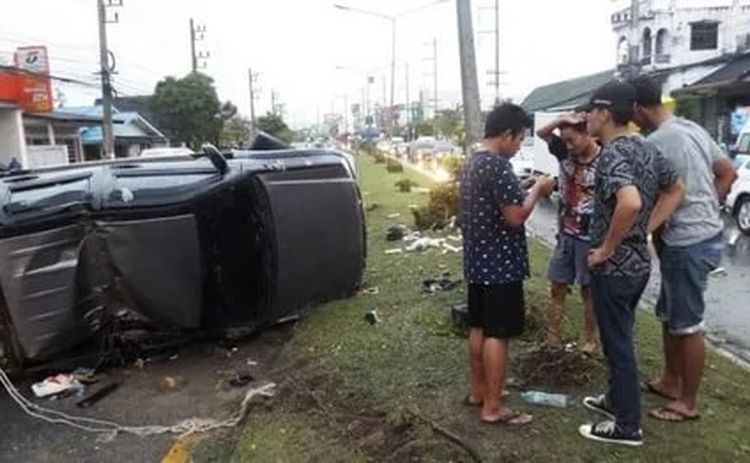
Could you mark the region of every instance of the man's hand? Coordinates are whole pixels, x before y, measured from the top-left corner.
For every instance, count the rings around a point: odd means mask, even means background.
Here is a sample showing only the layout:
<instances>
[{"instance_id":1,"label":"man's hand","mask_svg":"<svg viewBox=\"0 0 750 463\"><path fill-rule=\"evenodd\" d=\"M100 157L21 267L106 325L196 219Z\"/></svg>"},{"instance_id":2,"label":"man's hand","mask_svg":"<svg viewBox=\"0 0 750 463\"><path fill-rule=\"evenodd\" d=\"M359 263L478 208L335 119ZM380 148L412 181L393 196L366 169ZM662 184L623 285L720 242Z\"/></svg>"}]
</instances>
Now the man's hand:
<instances>
[{"instance_id":1,"label":"man's hand","mask_svg":"<svg viewBox=\"0 0 750 463\"><path fill-rule=\"evenodd\" d=\"M608 250L603 247L599 247L590 250L588 256L588 265L590 269L593 269L600 266L605 263L614 254L612 251Z\"/></svg>"},{"instance_id":2,"label":"man's hand","mask_svg":"<svg viewBox=\"0 0 750 463\"><path fill-rule=\"evenodd\" d=\"M586 121L585 113L571 113L562 116L559 120L560 124L558 125L564 124L577 125L582 123Z\"/></svg>"},{"instance_id":3,"label":"man's hand","mask_svg":"<svg viewBox=\"0 0 750 463\"><path fill-rule=\"evenodd\" d=\"M552 194L556 185L556 181L553 177L549 176L543 176L538 179L534 187L538 189L541 196L548 197Z\"/></svg>"}]
</instances>

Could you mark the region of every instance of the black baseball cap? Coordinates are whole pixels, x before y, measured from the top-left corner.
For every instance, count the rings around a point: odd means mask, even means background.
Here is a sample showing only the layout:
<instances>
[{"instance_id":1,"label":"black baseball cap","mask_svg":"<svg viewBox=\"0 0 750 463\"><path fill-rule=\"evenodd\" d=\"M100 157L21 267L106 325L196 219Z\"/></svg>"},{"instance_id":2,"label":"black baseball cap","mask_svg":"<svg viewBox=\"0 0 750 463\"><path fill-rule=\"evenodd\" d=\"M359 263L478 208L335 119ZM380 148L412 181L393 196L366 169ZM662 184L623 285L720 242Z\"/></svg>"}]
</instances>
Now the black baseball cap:
<instances>
[{"instance_id":1,"label":"black baseball cap","mask_svg":"<svg viewBox=\"0 0 750 463\"><path fill-rule=\"evenodd\" d=\"M632 110L636 101L636 89L630 84L620 80L612 80L595 90L588 103L577 108L578 111L585 112L589 112L596 108L602 108L614 111L625 111Z\"/></svg>"}]
</instances>

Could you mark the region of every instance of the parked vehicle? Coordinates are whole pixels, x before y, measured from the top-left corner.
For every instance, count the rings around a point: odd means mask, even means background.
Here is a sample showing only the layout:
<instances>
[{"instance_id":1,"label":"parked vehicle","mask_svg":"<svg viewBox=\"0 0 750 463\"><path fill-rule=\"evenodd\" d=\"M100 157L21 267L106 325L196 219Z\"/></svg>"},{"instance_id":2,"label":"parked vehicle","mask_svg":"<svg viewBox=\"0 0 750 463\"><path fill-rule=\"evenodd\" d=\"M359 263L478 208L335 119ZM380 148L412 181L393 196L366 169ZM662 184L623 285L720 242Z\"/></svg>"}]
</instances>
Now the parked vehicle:
<instances>
[{"instance_id":1,"label":"parked vehicle","mask_svg":"<svg viewBox=\"0 0 750 463\"><path fill-rule=\"evenodd\" d=\"M189 156L194 154L192 150L188 148L184 147L164 147L160 148L149 148L145 149L140 153L140 157L148 158L149 157L158 157L181 156Z\"/></svg>"},{"instance_id":2,"label":"parked vehicle","mask_svg":"<svg viewBox=\"0 0 750 463\"><path fill-rule=\"evenodd\" d=\"M734 184L730 193L727 198L726 203L727 209L736 220L738 228L745 234L750 235L750 155L744 154L738 154L734 160L738 175L738 179Z\"/></svg>"}]
</instances>

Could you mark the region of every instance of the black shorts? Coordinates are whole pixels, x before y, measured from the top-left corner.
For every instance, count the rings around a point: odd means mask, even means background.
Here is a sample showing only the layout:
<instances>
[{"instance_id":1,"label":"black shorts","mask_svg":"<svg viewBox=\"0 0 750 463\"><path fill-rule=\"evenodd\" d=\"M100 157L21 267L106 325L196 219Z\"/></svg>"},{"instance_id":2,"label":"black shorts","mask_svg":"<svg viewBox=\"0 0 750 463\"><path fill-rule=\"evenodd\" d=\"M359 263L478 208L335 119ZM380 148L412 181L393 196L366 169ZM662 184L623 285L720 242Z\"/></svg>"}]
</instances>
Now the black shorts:
<instances>
[{"instance_id":1,"label":"black shorts","mask_svg":"<svg viewBox=\"0 0 750 463\"><path fill-rule=\"evenodd\" d=\"M525 320L525 311L523 282L512 282L514 283L487 285L470 284L468 290L468 309L469 327L474 328L481 328L486 337L501 339L506 339L520 336L524 332Z\"/></svg>"}]
</instances>

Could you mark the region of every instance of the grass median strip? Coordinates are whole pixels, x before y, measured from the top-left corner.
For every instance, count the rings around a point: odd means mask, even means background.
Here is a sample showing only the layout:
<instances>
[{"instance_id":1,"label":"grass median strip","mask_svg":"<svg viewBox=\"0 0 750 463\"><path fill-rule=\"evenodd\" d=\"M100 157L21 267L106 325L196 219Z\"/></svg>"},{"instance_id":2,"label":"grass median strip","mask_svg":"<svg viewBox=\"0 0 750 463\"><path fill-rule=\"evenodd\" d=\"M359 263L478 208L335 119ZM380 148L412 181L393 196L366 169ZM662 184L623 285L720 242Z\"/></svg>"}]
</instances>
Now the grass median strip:
<instances>
[{"instance_id":1,"label":"grass median strip","mask_svg":"<svg viewBox=\"0 0 750 463\"><path fill-rule=\"evenodd\" d=\"M578 425L597 419L580 405L563 409L526 406L518 397L521 390L534 389L571 394L577 398L603 391L606 372L603 358L588 359L576 352L554 352L541 347L549 285L545 279L549 250L531 240L532 277L526 284L530 328L523 338L511 344L512 367L509 386L511 406L534 414L535 422L521 429L481 425L477 409L461 405L467 391L467 366L465 342L452 324L450 307L464 300L463 288L426 295L421 282L449 272L453 278L462 278L461 254L431 249L421 252L385 253L395 245L385 239L388 228L397 224L411 225L410 205L425 205L426 194L399 192L394 183L406 177L428 188L435 182L411 169L390 175L384 166L361 154L359 161L364 202L380 205L367 213L369 249L365 288L378 288L377 293L365 294L317 308L294 328L294 335L281 353L273 380L279 383L279 394L271 402L253 410L240 437L227 454L235 461L411 461L472 461L472 451L484 461L744 461L750 460L750 421L745 416L750 407L750 375L715 353L709 354L702 396L703 416L700 421L675 425L646 418L646 410L664 402L653 396L644 394L645 447L637 450L623 449L585 441L577 433ZM658 371L661 360L659 327L651 314L640 310L637 323L637 346L643 378ZM567 342L576 341L582 317L580 299L572 294L566 312L565 335ZM369 324L364 315L376 310L379 322ZM430 232L430 237L445 238L455 232Z\"/></svg>"}]
</instances>

